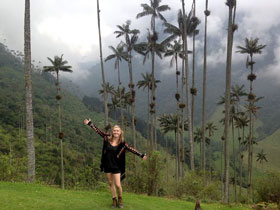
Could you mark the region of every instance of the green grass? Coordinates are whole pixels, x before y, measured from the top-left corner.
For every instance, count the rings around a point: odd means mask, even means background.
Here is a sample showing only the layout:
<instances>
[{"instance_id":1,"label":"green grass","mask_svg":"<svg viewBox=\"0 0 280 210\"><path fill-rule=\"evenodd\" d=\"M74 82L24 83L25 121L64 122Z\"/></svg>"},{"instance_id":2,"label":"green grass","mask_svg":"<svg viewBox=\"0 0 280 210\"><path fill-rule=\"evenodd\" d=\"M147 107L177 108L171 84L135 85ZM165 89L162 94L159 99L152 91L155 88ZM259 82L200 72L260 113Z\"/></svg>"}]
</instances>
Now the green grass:
<instances>
[{"instance_id":1,"label":"green grass","mask_svg":"<svg viewBox=\"0 0 280 210\"><path fill-rule=\"evenodd\" d=\"M0 210L12 210L16 209L27 210L37 209L44 210L77 210L95 209L102 210L111 208L111 197L109 191L84 191L64 190L54 187L45 186L45 185L21 183L0 182ZM124 209L150 210L157 209L159 210L194 209L195 203L172 199L155 197L143 195L139 195L130 193L124 193L123 197L124 199ZM241 205L227 206L219 204L202 204L202 209L211 210L224 210L228 209L237 210L246 210L251 208Z\"/></svg>"}]
</instances>

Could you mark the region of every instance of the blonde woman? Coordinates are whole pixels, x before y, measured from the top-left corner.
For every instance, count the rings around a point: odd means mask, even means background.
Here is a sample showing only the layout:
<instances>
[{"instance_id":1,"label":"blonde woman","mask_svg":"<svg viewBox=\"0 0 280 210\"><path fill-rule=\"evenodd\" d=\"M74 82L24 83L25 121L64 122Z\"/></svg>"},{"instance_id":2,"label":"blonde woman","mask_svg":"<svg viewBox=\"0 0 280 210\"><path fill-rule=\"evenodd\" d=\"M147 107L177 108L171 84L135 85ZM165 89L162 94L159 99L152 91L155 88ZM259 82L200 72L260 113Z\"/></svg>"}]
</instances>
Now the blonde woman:
<instances>
[{"instance_id":1,"label":"blonde woman","mask_svg":"<svg viewBox=\"0 0 280 210\"><path fill-rule=\"evenodd\" d=\"M112 134L106 133L102 131L93 124L90 119L85 119L84 122L85 125L88 125L95 131L104 139L103 144L101 163L101 171L104 171L106 175L110 188L112 196L113 203L111 208L117 208L115 207L123 208L122 195L122 189L121 182L125 177L125 151L129 151L145 160L148 158L145 154L142 154L132 147L127 144L124 140L124 133L121 128L117 125L114 126L112 130ZM115 198L118 193L118 200Z\"/></svg>"}]
</instances>

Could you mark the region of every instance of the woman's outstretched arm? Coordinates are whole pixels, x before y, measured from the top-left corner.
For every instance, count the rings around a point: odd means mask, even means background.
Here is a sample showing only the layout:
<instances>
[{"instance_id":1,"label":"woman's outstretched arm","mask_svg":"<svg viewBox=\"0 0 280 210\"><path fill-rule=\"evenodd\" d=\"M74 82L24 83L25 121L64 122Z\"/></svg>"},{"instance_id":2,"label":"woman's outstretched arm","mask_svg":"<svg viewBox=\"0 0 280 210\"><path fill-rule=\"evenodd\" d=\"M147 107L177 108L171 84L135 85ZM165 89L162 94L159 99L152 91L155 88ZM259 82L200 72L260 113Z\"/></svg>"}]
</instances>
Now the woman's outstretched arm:
<instances>
[{"instance_id":1,"label":"woman's outstretched arm","mask_svg":"<svg viewBox=\"0 0 280 210\"><path fill-rule=\"evenodd\" d=\"M141 153L131 146L129 146L126 142L124 148L134 154L140 157L144 160L148 159L147 158L146 154L143 154Z\"/></svg>"},{"instance_id":2,"label":"woman's outstretched arm","mask_svg":"<svg viewBox=\"0 0 280 210\"><path fill-rule=\"evenodd\" d=\"M90 119L85 119L84 122L85 125L88 125L102 137L105 138L103 137L110 136L110 134L108 133L106 133L101 130L92 123Z\"/></svg>"}]
</instances>

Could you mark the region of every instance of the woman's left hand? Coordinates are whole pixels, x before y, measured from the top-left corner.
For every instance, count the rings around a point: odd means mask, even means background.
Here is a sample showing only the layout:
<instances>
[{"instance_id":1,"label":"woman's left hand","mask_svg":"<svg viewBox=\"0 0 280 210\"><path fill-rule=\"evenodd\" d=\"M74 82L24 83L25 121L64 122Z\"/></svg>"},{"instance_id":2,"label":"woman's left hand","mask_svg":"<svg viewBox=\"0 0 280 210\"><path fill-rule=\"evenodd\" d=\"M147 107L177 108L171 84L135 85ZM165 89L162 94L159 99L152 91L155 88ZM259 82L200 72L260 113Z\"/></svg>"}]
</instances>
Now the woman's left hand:
<instances>
[{"instance_id":1,"label":"woman's left hand","mask_svg":"<svg viewBox=\"0 0 280 210\"><path fill-rule=\"evenodd\" d=\"M147 159L147 156L145 154L142 159L145 160Z\"/></svg>"}]
</instances>

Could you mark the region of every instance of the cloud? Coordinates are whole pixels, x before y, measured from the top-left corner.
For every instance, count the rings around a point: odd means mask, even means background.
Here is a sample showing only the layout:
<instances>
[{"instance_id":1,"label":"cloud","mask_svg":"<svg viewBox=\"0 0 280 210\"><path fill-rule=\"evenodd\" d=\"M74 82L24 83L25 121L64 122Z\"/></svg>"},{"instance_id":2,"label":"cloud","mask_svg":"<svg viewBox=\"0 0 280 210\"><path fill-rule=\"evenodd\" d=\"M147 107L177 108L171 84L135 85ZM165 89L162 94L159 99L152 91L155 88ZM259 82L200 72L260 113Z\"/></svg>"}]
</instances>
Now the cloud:
<instances>
[{"instance_id":1,"label":"cloud","mask_svg":"<svg viewBox=\"0 0 280 210\"><path fill-rule=\"evenodd\" d=\"M99 63L99 51L97 25L96 1L88 0L62 0L58 1L54 0L31 1L31 8L32 52L32 56L35 60L39 60L45 65L48 63L46 57L51 57L62 54L76 70L71 76L76 78L85 77L88 72L78 63L86 62ZM249 37L257 35L263 43L270 44L273 37L269 32L274 28L279 27L280 14L278 10L280 7L280 1L270 0L263 1L249 0L243 1L241 0L237 2L237 17L239 28L235 36L235 46L241 44L245 37ZM108 46L112 45L116 46L120 40L115 38L114 32L116 29L116 25L121 25L128 19L132 20L131 28L137 28L141 30L141 36L146 36L146 28L150 28L150 17L136 19L136 14L142 11L141 3L146 3L150 4L148 0L133 0L125 1L105 0L100 2L100 9L103 49L103 56L106 57L110 52ZM0 41L7 40L6 42L9 48L23 51L23 33L24 1L12 0L0 0ZM209 39L215 40L215 44L216 50L210 50L208 60L210 65L214 66L225 61L226 31L228 8L225 4L225 1L215 0L209 2L209 10L212 12L208 19L208 33ZM201 21L197 48L201 49L203 45L202 37L204 32L204 13L205 3L202 1L197 1L197 15ZM177 12L181 7L181 1L172 1L162 0L161 4L168 4L172 10L163 13L165 17L175 23ZM243 62L244 58L240 55L234 55L233 62ZM271 48L274 53L276 64L280 59L277 49ZM190 11L191 7L191 3L186 1L186 12ZM161 62L167 66L169 58ZM265 57L266 53L265 50L263 55L259 59ZM171 71L167 67L164 72ZM198 57L200 64L202 59Z\"/></svg>"},{"instance_id":2,"label":"cloud","mask_svg":"<svg viewBox=\"0 0 280 210\"><path fill-rule=\"evenodd\" d=\"M268 66L263 73L263 76L266 77L276 80L277 84L279 84L280 85L280 52L280 38L279 36L277 40L276 47L274 49L273 54L274 56L273 63L269 65Z\"/></svg>"}]
</instances>

